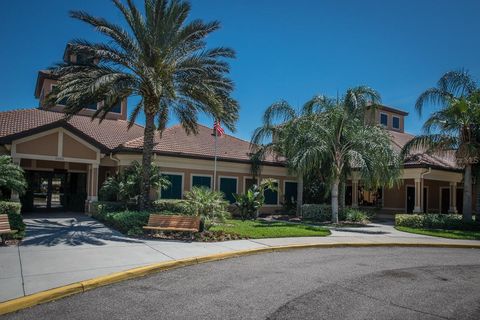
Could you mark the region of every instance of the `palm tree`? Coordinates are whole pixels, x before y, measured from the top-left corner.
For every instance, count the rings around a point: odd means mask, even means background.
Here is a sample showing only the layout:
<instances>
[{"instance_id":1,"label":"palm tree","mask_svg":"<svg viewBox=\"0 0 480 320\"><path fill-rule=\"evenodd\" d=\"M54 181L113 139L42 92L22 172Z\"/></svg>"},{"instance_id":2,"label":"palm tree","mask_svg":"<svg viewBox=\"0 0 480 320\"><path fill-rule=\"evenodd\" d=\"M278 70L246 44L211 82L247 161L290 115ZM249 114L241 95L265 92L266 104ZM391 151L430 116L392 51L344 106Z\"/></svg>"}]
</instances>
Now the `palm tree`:
<instances>
[{"instance_id":1,"label":"palm tree","mask_svg":"<svg viewBox=\"0 0 480 320\"><path fill-rule=\"evenodd\" d=\"M27 187L27 183L25 178L23 169L18 165L12 162L11 156L3 155L0 158L0 197L1 195L1 190L4 189L10 190L16 192L20 194L24 193Z\"/></svg>"},{"instance_id":2,"label":"palm tree","mask_svg":"<svg viewBox=\"0 0 480 320\"><path fill-rule=\"evenodd\" d=\"M480 146L479 136L480 128L480 89L467 71L462 70L446 72L439 80L436 87L428 89L420 95L416 102L416 109L420 115L425 105L429 103L441 107L438 111L432 113L423 125L424 134L416 137L405 145L402 153L406 157L412 152L420 150L429 153L445 154L453 151L458 164L464 168L463 217L465 221L472 221L472 166L479 162Z\"/></svg>"},{"instance_id":3,"label":"palm tree","mask_svg":"<svg viewBox=\"0 0 480 320\"><path fill-rule=\"evenodd\" d=\"M334 99L323 96L318 96L307 102L299 113L285 102L276 103L266 110L262 127L257 128L252 138L252 145L257 147L259 153L275 152L286 157L288 167L298 175L302 176L320 169L327 182L331 186L332 210L332 222L338 222L338 194L340 184L344 181L346 176L354 169L358 171L366 185L373 187L384 185L391 185L399 177L399 159L392 151L388 134L382 128L365 123L365 117L375 109L375 105L381 99L376 91L367 87L361 86L349 89L341 99ZM301 208L301 203L296 204ZM301 211L297 206L297 212ZM280 120L278 124L274 122Z\"/></svg>"},{"instance_id":4,"label":"palm tree","mask_svg":"<svg viewBox=\"0 0 480 320\"><path fill-rule=\"evenodd\" d=\"M129 96L139 96L139 101L130 114L130 125L133 125L139 113L143 111L145 118L144 142L142 163L143 169L143 178L141 204L142 208L148 204L149 199L151 164L155 130L161 135L171 115L176 116L187 133L197 133L197 118L199 111L208 114L220 121L229 129L233 131L238 117L238 104L231 96L234 83L227 77L230 68L227 59L235 58L234 50L225 47L207 48L205 38L220 27L220 23L216 21L206 23L200 20L187 21L191 10L190 3L182 0L144 0L144 16L131 0L126 0L126 5L120 0L111 0L123 16L127 29L99 17L95 17L83 11L71 11L70 16L90 25L107 38L105 42L95 43L84 40L74 40L70 45L71 52L84 57L76 62L65 62L52 68L59 80L56 90L48 97L51 103L56 104L65 99L67 115L76 114L90 103L104 101L103 105L93 116L103 120L108 112L121 100Z\"/></svg>"}]
</instances>

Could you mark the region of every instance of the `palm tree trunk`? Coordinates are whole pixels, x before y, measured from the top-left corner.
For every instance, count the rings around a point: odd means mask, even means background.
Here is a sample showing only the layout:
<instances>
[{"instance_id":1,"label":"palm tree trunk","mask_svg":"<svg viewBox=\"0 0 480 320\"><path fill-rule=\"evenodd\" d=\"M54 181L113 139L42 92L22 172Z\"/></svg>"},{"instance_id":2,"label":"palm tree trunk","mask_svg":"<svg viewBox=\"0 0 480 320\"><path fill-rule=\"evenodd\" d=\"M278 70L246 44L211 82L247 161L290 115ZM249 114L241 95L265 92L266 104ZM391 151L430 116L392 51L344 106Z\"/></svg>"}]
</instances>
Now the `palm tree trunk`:
<instances>
[{"instance_id":1,"label":"palm tree trunk","mask_svg":"<svg viewBox=\"0 0 480 320\"><path fill-rule=\"evenodd\" d=\"M464 179L464 183L463 206L463 220L468 222L472 221L472 168L471 164L467 164L465 168Z\"/></svg>"},{"instance_id":2,"label":"palm tree trunk","mask_svg":"<svg viewBox=\"0 0 480 320\"><path fill-rule=\"evenodd\" d=\"M331 189L331 199L332 219L332 223L338 223L338 208L339 200L338 202L339 186L340 180L337 176L332 184Z\"/></svg>"},{"instance_id":3,"label":"palm tree trunk","mask_svg":"<svg viewBox=\"0 0 480 320\"><path fill-rule=\"evenodd\" d=\"M296 215L297 217L301 217L302 215L303 195L303 174L299 174L297 184L297 202Z\"/></svg>"},{"instance_id":4,"label":"palm tree trunk","mask_svg":"<svg viewBox=\"0 0 480 320\"><path fill-rule=\"evenodd\" d=\"M480 224L480 180L480 176L477 175L476 182L475 187L476 185L476 209L475 220L477 224Z\"/></svg>"},{"instance_id":5,"label":"palm tree trunk","mask_svg":"<svg viewBox=\"0 0 480 320\"><path fill-rule=\"evenodd\" d=\"M345 199L346 187L346 183L345 178L342 178L339 185L339 212L342 212L342 214L345 210Z\"/></svg>"},{"instance_id":6,"label":"palm tree trunk","mask_svg":"<svg viewBox=\"0 0 480 320\"><path fill-rule=\"evenodd\" d=\"M144 138L142 164L143 174L141 188L141 193L139 206L141 211L148 207L150 199L150 188L151 190L150 182L152 157L154 141L155 127L154 122L155 118L155 114L147 113L145 121Z\"/></svg>"}]
</instances>

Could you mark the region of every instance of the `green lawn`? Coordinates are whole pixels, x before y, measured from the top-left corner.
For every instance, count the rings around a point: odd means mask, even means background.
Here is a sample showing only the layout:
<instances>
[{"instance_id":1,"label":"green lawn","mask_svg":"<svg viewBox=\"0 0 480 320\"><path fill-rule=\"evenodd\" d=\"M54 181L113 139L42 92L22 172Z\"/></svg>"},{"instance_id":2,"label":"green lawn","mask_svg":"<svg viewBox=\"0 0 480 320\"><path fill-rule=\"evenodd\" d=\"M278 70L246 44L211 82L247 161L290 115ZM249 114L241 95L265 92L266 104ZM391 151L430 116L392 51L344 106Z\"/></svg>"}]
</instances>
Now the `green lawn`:
<instances>
[{"instance_id":1,"label":"green lawn","mask_svg":"<svg viewBox=\"0 0 480 320\"><path fill-rule=\"evenodd\" d=\"M399 226L394 227L400 231L431 236L433 236L454 239L479 240L480 240L480 231L472 231L456 230L434 229L421 229Z\"/></svg>"},{"instance_id":2,"label":"green lawn","mask_svg":"<svg viewBox=\"0 0 480 320\"><path fill-rule=\"evenodd\" d=\"M311 226L300 224L296 224L284 222L269 222L258 220L255 221L227 220L224 224L215 226L210 229L213 231L223 231L227 233L234 233L244 237L247 237L252 239L269 238L292 237L325 236L330 235L330 231L324 227Z\"/></svg>"}]
</instances>

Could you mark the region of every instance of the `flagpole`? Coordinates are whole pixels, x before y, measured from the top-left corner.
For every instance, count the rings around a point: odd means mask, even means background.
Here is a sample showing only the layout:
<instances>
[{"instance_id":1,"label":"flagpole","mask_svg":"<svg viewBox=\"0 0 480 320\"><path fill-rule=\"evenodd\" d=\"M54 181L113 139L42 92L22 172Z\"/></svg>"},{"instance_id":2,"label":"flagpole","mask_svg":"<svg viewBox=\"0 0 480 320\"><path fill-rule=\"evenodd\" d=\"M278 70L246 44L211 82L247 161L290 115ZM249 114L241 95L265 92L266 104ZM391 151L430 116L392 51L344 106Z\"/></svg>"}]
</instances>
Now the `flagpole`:
<instances>
[{"instance_id":1,"label":"flagpole","mask_svg":"<svg viewBox=\"0 0 480 320\"><path fill-rule=\"evenodd\" d=\"M214 166L213 187L213 191L216 191L216 180L217 162L217 132L214 128Z\"/></svg>"}]
</instances>

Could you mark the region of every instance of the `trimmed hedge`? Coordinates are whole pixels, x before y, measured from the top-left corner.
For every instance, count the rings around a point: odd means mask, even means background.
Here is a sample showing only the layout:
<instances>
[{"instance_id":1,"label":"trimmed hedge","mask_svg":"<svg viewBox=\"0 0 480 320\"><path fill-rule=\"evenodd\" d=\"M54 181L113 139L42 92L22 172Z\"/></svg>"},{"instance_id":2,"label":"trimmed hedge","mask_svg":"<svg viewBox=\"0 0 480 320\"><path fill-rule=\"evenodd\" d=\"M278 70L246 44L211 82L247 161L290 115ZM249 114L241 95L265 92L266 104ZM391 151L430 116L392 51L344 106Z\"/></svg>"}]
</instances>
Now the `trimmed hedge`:
<instances>
[{"instance_id":1,"label":"trimmed hedge","mask_svg":"<svg viewBox=\"0 0 480 320\"><path fill-rule=\"evenodd\" d=\"M469 223L462 221L462 215L458 214L395 214L395 225L399 226L415 228L436 229L456 229L473 230L480 228L474 223Z\"/></svg>"},{"instance_id":2,"label":"trimmed hedge","mask_svg":"<svg viewBox=\"0 0 480 320\"><path fill-rule=\"evenodd\" d=\"M109 226L127 235L132 236L137 236L143 234L143 228L148 222L150 212L140 211L123 211L121 212L111 212L106 214L104 222Z\"/></svg>"},{"instance_id":3,"label":"trimmed hedge","mask_svg":"<svg viewBox=\"0 0 480 320\"><path fill-rule=\"evenodd\" d=\"M7 214L9 219L10 226L12 230L16 230L18 231L14 234L8 236L12 237L16 239L22 239L25 235L26 224L23 222L23 218L21 214L21 204L17 202L0 201L0 214Z\"/></svg>"},{"instance_id":4,"label":"trimmed hedge","mask_svg":"<svg viewBox=\"0 0 480 320\"><path fill-rule=\"evenodd\" d=\"M302 207L302 215L303 219L312 220L320 222L330 221L331 219L332 214L331 207L330 205L322 204L303 204Z\"/></svg>"},{"instance_id":5,"label":"trimmed hedge","mask_svg":"<svg viewBox=\"0 0 480 320\"><path fill-rule=\"evenodd\" d=\"M0 214L14 214L12 213L19 214L20 216L21 210L21 204L17 202L1 201L0 202Z\"/></svg>"},{"instance_id":6,"label":"trimmed hedge","mask_svg":"<svg viewBox=\"0 0 480 320\"><path fill-rule=\"evenodd\" d=\"M157 200L152 202L152 210L156 212L161 212L165 211L175 213L183 213L186 211L185 204L185 200L165 199L160 199L162 200Z\"/></svg>"}]
</instances>

